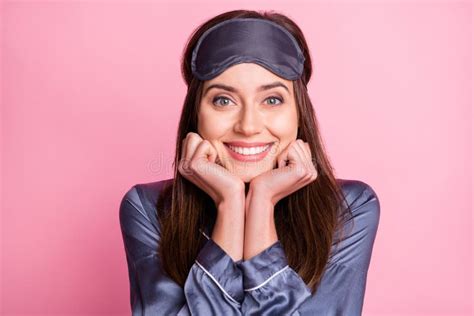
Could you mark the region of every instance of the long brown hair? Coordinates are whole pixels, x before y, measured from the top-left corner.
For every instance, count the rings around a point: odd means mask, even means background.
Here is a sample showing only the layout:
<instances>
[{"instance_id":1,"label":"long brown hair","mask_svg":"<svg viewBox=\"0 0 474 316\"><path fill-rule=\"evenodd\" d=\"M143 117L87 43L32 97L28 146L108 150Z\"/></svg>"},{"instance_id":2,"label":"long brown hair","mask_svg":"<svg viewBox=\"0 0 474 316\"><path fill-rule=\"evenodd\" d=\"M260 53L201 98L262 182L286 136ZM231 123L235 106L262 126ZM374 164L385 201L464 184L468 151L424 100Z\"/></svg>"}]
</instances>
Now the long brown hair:
<instances>
[{"instance_id":1,"label":"long brown hair","mask_svg":"<svg viewBox=\"0 0 474 316\"><path fill-rule=\"evenodd\" d=\"M272 12L261 12L246 10L234 10L218 15L199 26L192 34L185 48L181 62L182 75L188 87L181 115L176 141L176 150L174 162L174 178L168 187L163 190L157 205L161 232L159 251L163 268L170 277L183 287L187 276L199 251L206 240L198 230L213 226L216 216L216 207L212 199L202 190L182 176L177 170L182 149L182 140L190 132L197 132L197 120L203 82L192 76L190 64L192 50L200 36L208 29L217 23L232 18L258 18L267 19L283 26L295 37L301 48L305 58L304 72L300 79L294 81L294 91L299 117L298 137L309 144L319 177L313 182L279 201L275 206L274 216L278 237L284 248L289 264L315 293L329 258L335 232L341 225L340 208L344 200L344 196L335 176L320 135L318 123L306 87L312 73L312 63L307 44L300 28L289 18L283 14Z\"/></svg>"}]
</instances>

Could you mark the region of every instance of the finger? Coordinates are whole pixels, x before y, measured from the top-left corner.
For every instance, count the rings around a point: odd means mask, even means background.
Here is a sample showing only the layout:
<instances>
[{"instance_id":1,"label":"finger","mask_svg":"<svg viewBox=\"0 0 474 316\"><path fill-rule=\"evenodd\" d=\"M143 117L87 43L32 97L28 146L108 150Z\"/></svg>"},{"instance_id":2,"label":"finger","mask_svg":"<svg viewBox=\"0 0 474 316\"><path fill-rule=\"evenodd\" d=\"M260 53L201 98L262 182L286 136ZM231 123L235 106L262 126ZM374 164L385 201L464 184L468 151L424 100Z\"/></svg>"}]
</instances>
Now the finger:
<instances>
[{"instance_id":1,"label":"finger","mask_svg":"<svg viewBox=\"0 0 474 316\"><path fill-rule=\"evenodd\" d=\"M278 168L281 168L286 166L287 157L287 153L286 152L282 152L277 159Z\"/></svg>"},{"instance_id":2,"label":"finger","mask_svg":"<svg viewBox=\"0 0 474 316\"><path fill-rule=\"evenodd\" d=\"M300 142L301 148L306 154L306 159L304 165L305 166L307 175L308 175L313 179L316 175L317 177L317 172L313 163L313 159L312 158L310 149L308 143L302 141Z\"/></svg>"},{"instance_id":3,"label":"finger","mask_svg":"<svg viewBox=\"0 0 474 316\"><path fill-rule=\"evenodd\" d=\"M314 161L308 141L303 143L303 148L306 149L308 160L308 167L310 171L310 172L314 171Z\"/></svg>"},{"instance_id":4,"label":"finger","mask_svg":"<svg viewBox=\"0 0 474 316\"><path fill-rule=\"evenodd\" d=\"M223 166L222 161L221 163L220 159L218 155L216 155L216 158L214 162L219 165L222 166Z\"/></svg>"},{"instance_id":5,"label":"finger","mask_svg":"<svg viewBox=\"0 0 474 316\"><path fill-rule=\"evenodd\" d=\"M305 154L306 160L306 161L305 165L309 173L310 172L311 172L313 168L313 165L311 151L310 151L308 143L306 142L301 141L300 144L301 148Z\"/></svg>"},{"instance_id":6,"label":"finger","mask_svg":"<svg viewBox=\"0 0 474 316\"><path fill-rule=\"evenodd\" d=\"M216 157L214 162L219 165L225 168L224 163L224 162L221 158L216 148L214 146L214 148L216 151Z\"/></svg>"},{"instance_id":7,"label":"finger","mask_svg":"<svg viewBox=\"0 0 474 316\"><path fill-rule=\"evenodd\" d=\"M302 142L303 144L302 140L298 139L295 142L294 146L297 153L298 153L299 163L304 163L306 160L306 153L304 149L303 150Z\"/></svg>"},{"instance_id":8,"label":"finger","mask_svg":"<svg viewBox=\"0 0 474 316\"><path fill-rule=\"evenodd\" d=\"M198 134L194 133L190 133L188 134L187 147L185 159L188 161L191 161L198 146L202 141L202 139Z\"/></svg>"},{"instance_id":9,"label":"finger","mask_svg":"<svg viewBox=\"0 0 474 316\"><path fill-rule=\"evenodd\" d=\"M302 145L303 141L299 139L295 141L294 148L296 155L297 155L295 167L297 168L297 174L302 176L308 173L308 162L307 157Z\"/></svg>"},{"instance_id":10,"label":"finger","mask_svg":"<svg viewBox=\"0 0 474 316\"><path fill-rule=\"evenodd\" d=\"M297 148L298 147L297 142L297 140L295 140L289 145L287 159L288 161L288 165L293 166L300 163L299 162L303 159L300 156L300 154Z\"/></svg>"},{"instance_id":11,"label":"finger","mask_svg":"<svg viewBox=\"0 0 474 316\"><path fill-rule=\"evenodd\" d=\"M305 148L308 155L308 171L311 175L311 178L316 178L318 173L317 172L316 166L314 160L312 156L311 150L309 145L307 142L303 142L304 146L303 147Z\"/></svg>"},{"instance_id":12,"label":"finger","mask_svg":"<svg viewBox=\"0 0 474 316\"><path fill-rule=\"evenodd\" d=\"M294 141L292 141L278 156L277 158L278 168L281 168L286 166L286 162L288 159L288 152L291 146Z\"/></svg>"},{"instance_id":13,"label":"finger","mask_svg":"<svg viewBox=\"0 0 474 316\"><path fill-rule=\"evenodd\" d=\"M302 159L305 161L309 160L308 152L304 142L300 139L298 139L297 142L298 147L300 150L300 154L302 155Z\"/></svg>"},{"instance_id":14,"label":"finger","mask_svg":"<svg viewBox=\"0 0 474 316\"><path fill-rule=\"evenodd\" d=\"M215 149L208 140L202 140L204 141L200 142L193 155L191 159L193 161L203 161L207 162L211 161L214 162L217 156L217 153Z\"/></svg>"},{"instance_id":15,"label":"finger","mask_svg":"<svg viewBox=\"0 0 474 316\"><path fill-rule=\"evenodd\" d=\"M310 144L306 142L305 144L306 146L304 147L306 147L309 154L310 159L311 163L310 167L312 167L314 173L316 170L316 162L314 157L313 159L313 153L312 155L311 149L309 145Z\"/></svg>"},{"instance_id":16,"label":"finger","mask_svg":"<svg viewBox=\"0 0 474 316\"><path fill-rule=\"evenodd\" d=\"M217 150L216 149L210 141L209 144L209 148L208 153L209 151L208 157L208 161L214 163L218 160Z\"/></svg>"}]
</instances>

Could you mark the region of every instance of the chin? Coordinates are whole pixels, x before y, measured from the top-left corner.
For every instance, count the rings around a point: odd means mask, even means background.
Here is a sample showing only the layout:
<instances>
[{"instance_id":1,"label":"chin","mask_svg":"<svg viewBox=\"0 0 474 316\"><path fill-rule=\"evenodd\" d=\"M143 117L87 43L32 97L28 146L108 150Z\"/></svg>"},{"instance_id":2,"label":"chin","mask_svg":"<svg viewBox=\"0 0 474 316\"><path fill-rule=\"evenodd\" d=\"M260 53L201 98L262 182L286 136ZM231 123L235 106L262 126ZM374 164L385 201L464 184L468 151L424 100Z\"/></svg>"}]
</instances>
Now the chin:
<instances>
[{"instance_id":1,"label":"chin","mask_svg":"<svg viewBox=\"0 0 474 316\"><path fill-rule=\"evenodd\" d=\"M244 162L236 161L231 158L226 157L224 167L233 174L237 176L245 183L250 183L252 179L256 177L265 172L269 171L275 167L276 162L273 160L264 160L256 162Z\"/></svg>"},{"instance_id":2,"label":"chin","mask_svg":"<svg viewBox=\"0 0 474 316\"><path fill-rule=\"evenodd\" d=\"M245 183L250 183L252 179L267 171L268 167L267 169L250 169L247 167L248 168L235 169L233 169L237 171L233 174L235 174Z\"/></svg>"}]
</instances>

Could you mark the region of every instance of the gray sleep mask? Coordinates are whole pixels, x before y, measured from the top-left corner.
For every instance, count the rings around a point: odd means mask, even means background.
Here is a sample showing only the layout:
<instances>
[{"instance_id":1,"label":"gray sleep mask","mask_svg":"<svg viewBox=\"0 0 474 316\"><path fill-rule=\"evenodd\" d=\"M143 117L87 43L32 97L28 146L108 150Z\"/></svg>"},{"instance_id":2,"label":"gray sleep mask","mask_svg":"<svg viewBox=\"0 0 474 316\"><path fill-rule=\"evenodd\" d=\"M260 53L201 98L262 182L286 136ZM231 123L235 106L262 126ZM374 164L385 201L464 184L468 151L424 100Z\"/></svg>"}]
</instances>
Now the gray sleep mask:
<instances>
[{"instance_id":1,"label":"gray sleep mask","mask_svg":"<svg viewBox=\"0 0 474 316\"><path fill-rule=\"evenodd\" d=\"M302 75L305 58L293 35L283 27L271 21L258 18L233 18L217 24L205 31L199 39L192 53L191 68L193 75L200 80L209 80L215 77L234 64L249 62L259 64L279 76L289 80L296 80Z\"/></svg>"}]
</instances>

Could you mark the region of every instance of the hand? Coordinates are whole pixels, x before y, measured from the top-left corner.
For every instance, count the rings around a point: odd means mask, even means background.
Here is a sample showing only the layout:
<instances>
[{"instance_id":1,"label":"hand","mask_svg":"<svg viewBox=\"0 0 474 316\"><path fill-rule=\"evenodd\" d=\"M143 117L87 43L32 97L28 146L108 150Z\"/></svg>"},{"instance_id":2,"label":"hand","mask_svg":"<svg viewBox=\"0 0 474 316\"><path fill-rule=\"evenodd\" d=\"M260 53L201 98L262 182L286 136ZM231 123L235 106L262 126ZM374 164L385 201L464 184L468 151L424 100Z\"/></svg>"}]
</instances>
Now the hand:
<instances>
[{"instance_id":1,"label":"hand","mask_svg":"<svg viewBox=\"0 0 474 316\"><path fill-rule=\"evenodd\" d=\"M223 201L229 201L240 194L244 195L245 189L244 182L221 165L219 164L216 150L208 140L203 140L201 136L197 133L189 132L182 141L182 150L181 159L178 166L178 170L182 176L192 182L207 193L213 200L218 208Z\"/></svg>"},{"instance_id":2,"label":"hand","mask_svg":"<svg viewBox=\"0 0 474 316\"><path fill-rule=\"evenodd\" d=\"M273 207L278 201L312 182L316 180L318 173L312 161L312 157L309 145L298 138L290 143L277 158L278 167L261 174L252 179L250 183L250 187L254 195L259 197L259 199L263 198L270 202ZM285 164L288 160L288 165Z\"/></svg>"}]
</instances>

